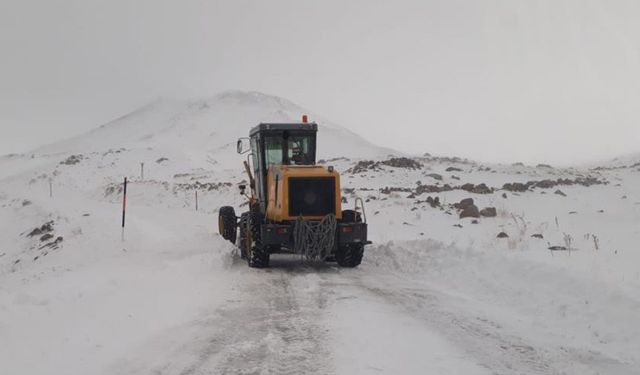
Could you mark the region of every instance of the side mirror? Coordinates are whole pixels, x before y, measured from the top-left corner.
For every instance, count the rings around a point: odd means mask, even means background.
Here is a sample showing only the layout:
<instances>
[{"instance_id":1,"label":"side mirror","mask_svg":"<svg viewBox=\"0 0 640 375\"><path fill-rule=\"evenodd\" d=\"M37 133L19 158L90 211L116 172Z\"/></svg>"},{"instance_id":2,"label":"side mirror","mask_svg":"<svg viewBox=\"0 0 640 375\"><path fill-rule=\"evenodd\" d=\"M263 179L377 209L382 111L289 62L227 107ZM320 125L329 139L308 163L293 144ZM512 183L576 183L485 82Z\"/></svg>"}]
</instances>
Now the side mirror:
<instances>
[{"instance_id":1,"label":"side mirror","mask_svg":"<svg viewBox=\"0 0 640 375\"><path fill-rule=\"evenodd\" d=\"M237 142L237 153L239 154L243 154L249 151L250 147L249 142L249 138L239 138Z\"/></svg>"}]
</instances>

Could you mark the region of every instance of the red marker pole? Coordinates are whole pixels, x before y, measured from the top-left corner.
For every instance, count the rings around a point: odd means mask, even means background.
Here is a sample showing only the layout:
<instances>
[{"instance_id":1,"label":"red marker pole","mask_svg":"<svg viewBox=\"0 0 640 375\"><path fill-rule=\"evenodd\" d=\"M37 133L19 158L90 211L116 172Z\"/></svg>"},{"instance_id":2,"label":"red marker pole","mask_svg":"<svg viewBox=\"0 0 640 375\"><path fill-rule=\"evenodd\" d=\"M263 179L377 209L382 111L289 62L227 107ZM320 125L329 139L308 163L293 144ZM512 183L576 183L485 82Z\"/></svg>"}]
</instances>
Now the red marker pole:
<instances>
[{"instance_id":1,"label":"red marker pole","mask_svg":"<svg viewBox=\"0 0 640 375\"><path fill-rule=\"evenodd\" d=\"M126 203L127 183L127 179L125 176L124 180L123 195L122 214L122 238L124 241L124 233L125 221L126 207Z\"/></svg>"}]
</instances>

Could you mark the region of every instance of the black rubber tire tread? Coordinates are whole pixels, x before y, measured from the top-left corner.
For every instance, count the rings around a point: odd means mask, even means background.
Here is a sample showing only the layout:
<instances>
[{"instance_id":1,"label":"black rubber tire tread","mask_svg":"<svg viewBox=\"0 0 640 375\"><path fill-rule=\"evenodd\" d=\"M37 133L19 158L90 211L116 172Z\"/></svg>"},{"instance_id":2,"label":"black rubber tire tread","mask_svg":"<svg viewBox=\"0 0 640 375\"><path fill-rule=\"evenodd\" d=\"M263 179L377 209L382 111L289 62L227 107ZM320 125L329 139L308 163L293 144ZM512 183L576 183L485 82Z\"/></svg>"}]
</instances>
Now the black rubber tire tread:
<instances>
[{"instance_id":1,"label":"black rubber tire tread","mask_svg":"<svg viewBox=\"0 0 640 375\"><path fill-rule=\"evenodd\" d=\"M351 243L339 247L335 255L335 259L339 266L344 267L353 268L361 264L364 252L364 245L360 243Z\"/></svg>"},{"instance_id":2,"label":"black rubber tire tread","mask_svg":"<svg viewBox=\"0 0 640 375\"><path fill-rule=\"evenodd\" d=\"M227 240L234 244L236 243L237 231L237 221L234 208L230 206L222 206L219 211L219 222L223 225L218 229L221 229L221 234L225 240Z\"/></svg>"},{"instance_id":3,"label":"black rubber tire tread","mask_svg":"<svg viewBox=\"0 0 640 375\"><path fill-rule=\"evenodd\" d=\"M349 223L358 222L356 223L362 222L361 213L353 210L347 209L349 210L343 210L342 213L342 217L341 222L345 223Z\"/></svg>"},{"instance_id":4,"label":"black rubber tire tread","mask_svg":"<svg viewBox=\"0 0 640 375\"><path fill-rule=\"evenodd\" d=\"M239 226L239 234L238 241L237 245L240 251L240 255L242 259L246 258L247 251L246 247L247 243L246 243L248 232L247 226L249 219L249 212L245 212L241 214L238 226Z\"/></svg>"},{"instance_id":5,"label":"black rubber tire tread","mask_svg":"<svg viewBox=\"0 0 640 375\"><path fill-rule=\"evenodd\" d=\"M260 212L256 210L252 210L249 217L252 240L252 244L250 256L247 259L249 267L256 268L265 268L269 266L270 252L268 248L262 244L260 233L260 227L262 223L262 216Z\"/></svg>"}]
</instances>

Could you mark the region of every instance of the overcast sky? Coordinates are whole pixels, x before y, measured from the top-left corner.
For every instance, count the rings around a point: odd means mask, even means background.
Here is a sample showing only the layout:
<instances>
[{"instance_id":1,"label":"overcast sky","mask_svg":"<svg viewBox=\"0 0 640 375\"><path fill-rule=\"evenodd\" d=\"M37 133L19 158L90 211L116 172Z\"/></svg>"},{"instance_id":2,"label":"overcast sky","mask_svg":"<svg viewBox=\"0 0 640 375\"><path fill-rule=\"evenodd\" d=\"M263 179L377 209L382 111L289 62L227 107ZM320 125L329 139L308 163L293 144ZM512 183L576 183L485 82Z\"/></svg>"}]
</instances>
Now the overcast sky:
<instances>
[{"instance_id":1,"label":"overcast sky","mask_svg":"<svg viewBox=\"0 0 640 375\"><path fill-rule=\"evenodd\" d=\"M89 130L161 96L180 97L208 96L227 89L255 90L283 96L357 132L377 144L416 153L459 155L487 161L512 161L565 163L586 161L640 151L640 1L546 1L542 0L466 1L286 1L40 0L0 0L0 154L22 151Z\"/></svg>"}]
</instances>

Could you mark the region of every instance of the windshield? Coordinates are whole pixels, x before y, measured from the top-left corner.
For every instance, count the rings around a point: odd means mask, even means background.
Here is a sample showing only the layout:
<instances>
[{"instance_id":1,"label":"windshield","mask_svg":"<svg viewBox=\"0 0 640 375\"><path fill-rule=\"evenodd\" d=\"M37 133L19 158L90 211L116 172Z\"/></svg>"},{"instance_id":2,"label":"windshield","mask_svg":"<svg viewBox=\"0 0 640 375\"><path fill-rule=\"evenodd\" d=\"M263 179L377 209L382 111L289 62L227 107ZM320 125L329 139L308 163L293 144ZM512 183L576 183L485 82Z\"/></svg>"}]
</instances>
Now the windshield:
<instances>
[{"instance_id":1,"label":"windshield","mask_svg":"<svg viewBox=\"0 0 640 375\"><path fill-rule=\"evenodd\" d=\"M287 131L277 135L270 135L265 137L264 145L265 149L265 160L267 168L272 165L311 165L315 164L315 134L291 134Z\"/></svg>"}]
</instances>

